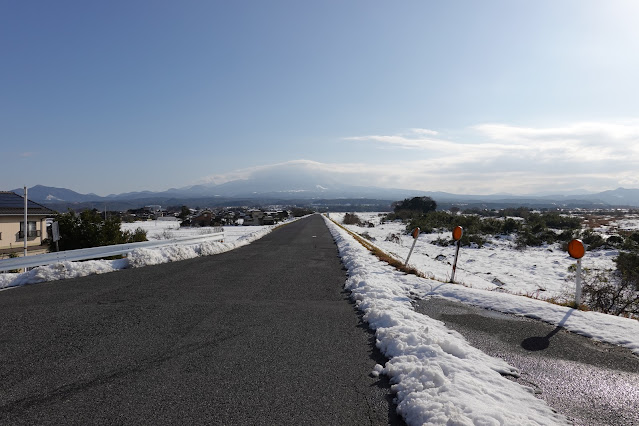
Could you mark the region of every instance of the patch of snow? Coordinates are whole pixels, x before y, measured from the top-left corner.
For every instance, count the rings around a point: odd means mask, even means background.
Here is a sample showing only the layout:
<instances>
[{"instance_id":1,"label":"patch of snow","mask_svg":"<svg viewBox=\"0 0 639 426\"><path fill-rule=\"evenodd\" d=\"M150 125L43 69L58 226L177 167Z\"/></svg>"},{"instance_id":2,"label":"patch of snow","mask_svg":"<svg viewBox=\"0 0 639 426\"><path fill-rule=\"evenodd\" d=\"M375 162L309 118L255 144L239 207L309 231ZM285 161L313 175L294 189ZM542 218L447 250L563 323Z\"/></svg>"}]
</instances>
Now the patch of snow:
<instances>
[{"instance_id":1,"label":"patch of snow","mask_svg":"<svg viewBox=\"0 0 639 426\"><path fill-rule=\"evenodd\" d=\"M397 399L397 410L409 425L436 424L479 425L498 425L515 424L538 425L567 424L566 418L555 412L544 402L534 396L533 390L506 379L502 375L518 375L518 371L502 360L488 356L470 345L459 333L447 329L443 323L414 311L411 304L411 292L422 287L423 282L431 284L431 291L438 286L454 286L401 273L375 257L346 232L325 218L338 247L343 262L349 273L345 288L351 291L351 296L364 315L364 319L375 332L377 346L389 360L384 366L376 366L371 375L388 375Z\"/></svg>"}]
</instances>

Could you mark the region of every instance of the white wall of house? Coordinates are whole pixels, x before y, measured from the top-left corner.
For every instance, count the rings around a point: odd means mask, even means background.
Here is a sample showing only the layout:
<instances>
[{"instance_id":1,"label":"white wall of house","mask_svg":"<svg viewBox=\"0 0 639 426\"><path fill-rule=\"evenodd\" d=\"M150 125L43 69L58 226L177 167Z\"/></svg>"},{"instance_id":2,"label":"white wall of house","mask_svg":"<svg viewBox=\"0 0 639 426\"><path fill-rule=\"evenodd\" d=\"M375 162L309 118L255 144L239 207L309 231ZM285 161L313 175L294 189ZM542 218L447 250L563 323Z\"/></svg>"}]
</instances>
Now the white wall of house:
<instances>
[{"instance_id":1,"label":"white wall of house","mask_svg":"<svg viewBox=\"0 0 639 426\"><path fill-rule=\"evenodd\" d=\"M20 248L24 246L23 238L19 238L20 224L24 221L24 217L21 215L9 215L5 216L0 216L0 249L16 248ZM27 236L27 246L38 246L42 244L43 240L47 238L46 227L46 218L42 216L27 216L27 222L35 222L36 229L38 236Z\"/></svg>"}]
</instances>

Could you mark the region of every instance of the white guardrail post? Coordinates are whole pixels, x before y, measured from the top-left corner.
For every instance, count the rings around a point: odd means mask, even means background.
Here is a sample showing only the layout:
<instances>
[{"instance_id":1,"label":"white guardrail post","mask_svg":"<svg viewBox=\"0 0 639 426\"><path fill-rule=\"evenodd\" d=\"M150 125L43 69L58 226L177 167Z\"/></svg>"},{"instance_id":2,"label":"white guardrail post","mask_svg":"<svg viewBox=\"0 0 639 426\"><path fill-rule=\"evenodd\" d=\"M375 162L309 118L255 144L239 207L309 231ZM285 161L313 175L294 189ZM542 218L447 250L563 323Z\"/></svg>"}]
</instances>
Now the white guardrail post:
<instances>
[{"instance_id":1,"label":"white guardrail post","mask_svg":"<svg viewBox=\"0 0 639 426\"><path fill-rule=\"evenodd\" d=\"M182 237L168 240L157 240L141 242L89 248L56 252L17 258L12 258L0 260L0 272L4 271L41 266L58 263L66 261L76 261L94 259L119 255L127 254L139 248L155 248L172 245L185 245L194 244L207 241L224 241L224 234L223 229L214 233L202 235L186 237Z\"/></svg>"}]
</instances>

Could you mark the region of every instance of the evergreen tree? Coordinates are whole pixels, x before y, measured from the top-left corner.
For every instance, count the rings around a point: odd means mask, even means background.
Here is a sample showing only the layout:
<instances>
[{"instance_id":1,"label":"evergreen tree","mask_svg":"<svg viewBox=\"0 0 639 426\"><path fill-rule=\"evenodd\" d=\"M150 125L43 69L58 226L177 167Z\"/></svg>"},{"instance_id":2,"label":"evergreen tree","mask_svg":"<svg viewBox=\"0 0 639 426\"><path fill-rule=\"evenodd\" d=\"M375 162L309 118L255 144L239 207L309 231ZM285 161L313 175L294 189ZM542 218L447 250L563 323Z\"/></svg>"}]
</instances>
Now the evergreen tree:
<instances>
[{"instance_id":1,"label":"evergreen tree","mask_svg":"<svg viewBox=\"0 0 639 426\"><path fill-rule=\"evenodd\" d=\"M97 210L86 210L78 214L72 211L62 214L58 214L55 219L59 225L59 230L61 238L58 243L60 250L69 250L126 243L131 242L147 241L146 232L139 228L133 232L121 230L121 219L116 216L111 216L105 220ZM55 243L51 242L51 249L55 250Z\"/></svg>"}]
</instances>

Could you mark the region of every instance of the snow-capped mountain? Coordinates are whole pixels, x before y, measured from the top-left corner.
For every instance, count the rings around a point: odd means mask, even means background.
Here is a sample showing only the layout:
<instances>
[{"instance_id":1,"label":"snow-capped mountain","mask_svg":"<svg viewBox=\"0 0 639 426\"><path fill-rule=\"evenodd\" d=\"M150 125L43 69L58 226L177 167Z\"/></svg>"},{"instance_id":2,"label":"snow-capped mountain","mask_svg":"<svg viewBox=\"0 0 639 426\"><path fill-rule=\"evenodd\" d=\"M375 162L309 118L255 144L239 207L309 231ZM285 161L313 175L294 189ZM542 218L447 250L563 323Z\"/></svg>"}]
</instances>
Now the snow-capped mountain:
<instances>
[{"instance_id":1,"label":"snow-capped mountain","mask_svg":"<svg viewBox=\"0 0 639 426\"><path fill-rule=\"evenodd\" d=\"M439 203L477 204L482 203L509 205L535 205L554 206L569 205L598 206L639 206L639 189L629 189L619 188L598 193L588 193L573 195L535 195L519 196L507 194L477 195L463 195L431 191L423 191L356 185L351 183L349 172L345 167L332 172L309 161L297 161L237 171L233 179L218 184L214 181L180 188L173 188L159 192L145 191L116 194L103 197L93 194L80 194L69 189L49 187L37 185L29 189L29 199L46 204L97 202L113 204L117 202L132 204L178 204L199 199L215 199L303 200L322 199L343 199L362 198L393 201L416 196L429 196ZM23 189L14 189L16 193L21 194Z\"/></svg>"}]
</instances>

